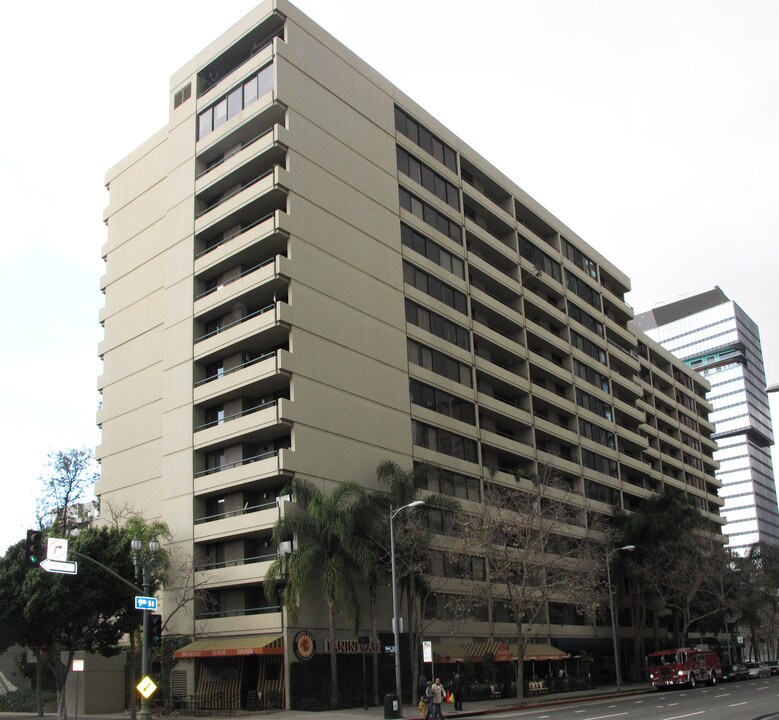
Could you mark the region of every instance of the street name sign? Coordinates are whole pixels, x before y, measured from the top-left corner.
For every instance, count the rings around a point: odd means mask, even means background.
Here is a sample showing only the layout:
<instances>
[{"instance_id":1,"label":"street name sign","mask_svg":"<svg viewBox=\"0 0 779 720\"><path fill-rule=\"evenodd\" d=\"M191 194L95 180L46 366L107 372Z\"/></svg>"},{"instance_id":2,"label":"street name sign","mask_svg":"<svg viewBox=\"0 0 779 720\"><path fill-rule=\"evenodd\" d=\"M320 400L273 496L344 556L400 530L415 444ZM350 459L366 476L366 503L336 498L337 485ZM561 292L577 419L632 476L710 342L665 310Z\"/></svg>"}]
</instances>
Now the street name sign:
<instances>
[{"instance_id":1,"label":"street name sign","mask_svg":"<svg viewBox=\"0 0 779 720\"><path fill-rule=\"evenodd\" d=\"M51 573L68 574L74 575L77 574L77 562L73 561L64 561L52 560L48 558L40 562L40 567L46 571Z\"/></svg>"},{"instance_id":2,"label":"street name sign","mask_svg":"<svg viewBox=\"0 0 779 720\"><path fill-rule=\"evenodd\" d=\"M157 597L139 596L135 596L135 609L144 610L157 610Z\"/></svg>"}]
</instances>

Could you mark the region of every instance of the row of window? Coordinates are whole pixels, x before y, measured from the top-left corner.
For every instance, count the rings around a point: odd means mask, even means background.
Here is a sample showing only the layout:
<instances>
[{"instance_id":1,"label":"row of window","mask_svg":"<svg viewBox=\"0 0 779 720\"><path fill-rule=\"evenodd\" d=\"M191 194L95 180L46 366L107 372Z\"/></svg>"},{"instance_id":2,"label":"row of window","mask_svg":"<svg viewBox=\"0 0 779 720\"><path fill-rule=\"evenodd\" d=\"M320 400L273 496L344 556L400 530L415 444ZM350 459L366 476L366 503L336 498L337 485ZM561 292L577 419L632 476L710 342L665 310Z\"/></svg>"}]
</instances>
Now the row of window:
<instances>
[{"instance_id":1,"label":"row of window","mask_svg":"<svg viewBox=\"0 0 779 720\"><path fill-rule=\"evenodd\" d=\"M444 249L438 244L404 224L401 224L401 241L403 245L413 250L445 270L453 274L461 279L465 278L464 264L463 260Z\"/></svg>"},{"instance_id":2,"label":"row of window","mask_svg":"<svg viewBox=\"0 0 779 720\"><path fill-rule=\"evenodd\" d=\"M612 406L600 399L590 394L585 392L579 388L576 388L576 401L577 405L601 417L610 421L613 419Z\"/></svg>"},{"instance_id":3,"label":"row of window","mask_svg":"<svg viewBox=\"0 0 779 720\"><path fill-rule=\"evenodd\" d=\"M470 334L468 330L436 313L430 311L407 299L405 303L406 317L407 322L431 333L466 350L470 350Z\"/></svg>"},{"instance_id":4,"label":"row of window","mask_svg":"<svg viewBox=\"0 0 779 720\"><path fill-rule=\"evenodd\" d=\"M412 443L417 446L441 453L459 459L474 463L478 462L477 442L473 439L468 438L444 429L425 424L412 419Z\"/></svg>"},{"instance_id":5,"label":"row of window","mask_svg":"<svg viewBox=\"0 0 779 720\"><path fill-rule=\"evenodd\" d=\"M427 347L409 338L407 345L408 359L410 363L424 368L453 381L464 385L472 388L472 379L471 366L456 360L439 351Z\"/></svg>"},{"instance_id":6,"label":"row of window","mask_svg":"<svg viewBox=\"0 0 779 720\"><path fill-rule=\"evenodd\" d=\"M429 564L425 571L433 576L478 581L486 581L486 561L484 557L461 554L449 553L433 550L429 556Z\"/></svg>"},{"instance_id":7,"label":"row of window","mask_svg":"<svg viewBox=\"0 0 779 720\"><path fill-rule=\"evenodd\" d=\"M579 421L579 430L581 437L587 438L611 449L615 449L615 438L614 433L606 430L595 424L580 418Z\"/></svg>"},{"instance_id":8,"label":"row of window","mask_svg":"<svg viewBox=\"0 0 779 720\"><path fill-rule=\"evenodd\" d=\"M431 206L417 198L403 188L399 188L399 201L400 207L406 210L416 217L459 244L462 244L462 233L460 224L453 221L446 216L440 213Z\"/></svg>"},{"instance_id":9,"label":"row of window","mask_svg":"<svg viewBox=\"0 0 779 720\"><path fill-rule=\"evenodd\" d=\"M432 492L454 497L475 502L480 502L481 498L479 479L439 468L433 468L428 477L428 490Z\"/></svg>"},{"instance_id":10,"label":"row of window","mask_svg":"<svg viewBox=\"0 0 779 720\"><path fill-rule=\"evenodd\" d=\"M404 282L463 314L467 314L467 300L465 294L444 283L435 277L404 260L403 264Z\"/></svg>"},{"instance_id":11,"label":"row of window","mask_svg":"<svg viewBox=\"0 0 779 720\"><path fill-rule=\"evenodd\" d=\"M198 139L201 140L259 98L272 90L273 86L273 64L269 64L263 68L255 75L230 91L205 110L198 114Z\"/></svg>"},{"instance_id":12,"label":"row of window","mask_svg":"<svg viewBox=\"0 0 779 720\"><path fill-rule=\"evenodd\" d=\"M572 292L596 309L601 310L601 302L600 293L589 285L589 284L570 271L566 270L565 273L566 287Z\"/></svg>"},{"instance_id":13,"label":"row of window","mask_svg":"<svg viewBox=\"0 0 779 720\"><path fill-rule=\"evenodd\" d=\"M572 319L592 332L604 338L604 328L602 323L570 301L567 301L568 315Z\"/></svg>"},{"instance_id":14,"label":"row of window","mask_svg":"<svg viewBox=\"0 0 779 720\"><path fill-rule=\"evenodd\" d=\"M591 341L575 331L571 330L570 332L571 344L592 358L606 365L606 351Z\"/></svg>"},{"instance_id":15,"label":"row of window","mask_svg":"<svg viewBox=\"0 0 779 720\"><path fill-rule=\"evenodd\" d=\"M418 380L410 379L410 397L411 403L464 422L475 425L475 407L473 403L436 388L423 383Z\"/></svg>"},{"instance_id":16,"label":"row of window","mask_svg":"<svg viewBox=\"0 0 779 720\"><path fill-rule=\"evenodd\" d=\"M584 448L581 449L582 464L583 466L608 475L612 477L618 477L617 462L607 458Z\"/></svg>"},{"instance_id":17,"label":"row of window","mask_svg":"<svg viewBox=\"0 0 779 720\"><path fill-rule=\"evenodd\" d=\"M585 255L577 248L564 238L562 240L562 248L564 257L572 261L575 265L581 269L591 277L597 280L597 265Z\"/></svg>"},{"instance_id":18,"label":"row of window","mask_svg":"<svg viewBox=\"0 0 779 720\"><path fill-rule=\"evenodd\" d=\"M610 383L608 378L604 375L596 371L589 366L575 358L574 357L573 364L574 374L579 378L592 385L599 388L606 393L610 393Z\"/></svg>"},{"instance_id":19,"label":"row of window","mask_svg":"<svg viewBox=\"0 0 779 720\"><path fill-rule=\"evenodd\" d=\"M541 270L545 272L558 282L562 282L561 265L544 252L538 248L523 236L519 235L519 245L520 255Z\"/></svg>"},{"instance_id":20,"label":"row of window","mask_svg":"<svg viewBox=\"0 0 779 720\"><path fill-rule=\"evenodd\" d=\"M395 111L395 120L396 130L405 136L456 174L457 170L456 152L423 126L396 106Z\"/></svg>"},{"instance_id":21,"label":"row of window","mask_svg":"<svg viewBox=\"0 0 779 720\"><path fill-rule=\"evenodd\" d=\"M454 209L459 211L460 205L458 188L426 165L422 163L398 145L397 155L398 170L433 194Z\"/></svg>"}]
</instances>

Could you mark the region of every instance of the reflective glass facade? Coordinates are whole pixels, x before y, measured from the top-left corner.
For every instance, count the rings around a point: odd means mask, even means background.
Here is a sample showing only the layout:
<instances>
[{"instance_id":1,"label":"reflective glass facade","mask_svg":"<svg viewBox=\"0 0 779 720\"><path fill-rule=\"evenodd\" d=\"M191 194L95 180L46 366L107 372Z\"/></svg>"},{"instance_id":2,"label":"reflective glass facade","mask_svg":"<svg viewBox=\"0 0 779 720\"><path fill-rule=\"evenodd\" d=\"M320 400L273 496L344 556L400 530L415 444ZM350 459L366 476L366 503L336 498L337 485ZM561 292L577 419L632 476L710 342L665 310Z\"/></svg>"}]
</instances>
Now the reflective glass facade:
<instances>
[{"instance_id":1,"label":"reflective glass facade","mask_svg":"<svg viewBox=\"0 0 779 720\"><path fill-rule=\"evenodd\" d=\"M716 475L723 483L719 494L726 502L721 512L727 521L723 531L728 535L730 549L743 554L750 545L759 541L779 545L779 513L770 449L774 442L768 400L764 390L766 383L758 328L745 312L717 289L658 308L636 317L636 324L646 333L703 375L712 385L707 397L714 409L709 418L716 426L714 437L720 449L714 454L720 465Z\"/></svg>"}]
</instances>

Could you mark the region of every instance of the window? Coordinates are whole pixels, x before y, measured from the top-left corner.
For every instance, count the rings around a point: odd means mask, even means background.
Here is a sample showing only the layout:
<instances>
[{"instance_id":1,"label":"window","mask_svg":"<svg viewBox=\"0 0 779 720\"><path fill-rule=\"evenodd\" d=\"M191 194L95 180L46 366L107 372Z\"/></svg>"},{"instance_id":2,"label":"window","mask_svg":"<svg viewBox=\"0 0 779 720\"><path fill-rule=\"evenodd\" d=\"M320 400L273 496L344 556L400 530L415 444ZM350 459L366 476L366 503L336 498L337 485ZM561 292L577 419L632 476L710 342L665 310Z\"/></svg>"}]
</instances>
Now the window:
<instances>
[{"instance_id":1,"label":"window","mask_svg":"<svg viewBox=\"0 0 779 720\"><path fill-rule=\"evenodd\" d=\"M616 462L582 447L581 452L583 466L614 477L618 476L617 466Z\"/></svg>"},{"instance_id":2,"label":"window","mask_svg":"<svg viewBox=\"0 0 779 720\"><path fill-rule=\"evenodd\" d=\"M570 334L572 345L593 358L606 365L606 352L602 348L571 329Z\"/></svg>"},{"instance_id":3,"label":"window","mask_svg":"<svg viewBox=\"0 0 779 720\"><path fill-rule=\"evenodd\" d=\"M409 362L468 387L472 387L472 380L471 367L452 358L439 351L434 350L412 340L408 340L407 349Z\"/></svg>"},{"instance_id":4,"label":"window","mask_svg":"<svg viewBox=\"0 0 779 720\"><path fill-rule=\"evenodd\" d=\"M461 226L446 216L438 212L431 206L412 195L403 188L399 188L399 195L400 207L408 211L413 215L451 239L462 245L462 235Z\"/></svg>"},{"instance_id":5,"label":"window","mask_svg":"<svg viewBox=\"0 0 779 720\"><path fill-rule=\"evenodd\" d=\"M619 491L614 488L589 480L585 479L585 496L590 499L616 506L619 506L620 495Z\"/></svg>"},{"instance_id":6,"label":"window","mask_svg":"<svg viewBox=\"0 0 779 720\"><path fill-rule=\"evenodd\" d=\"M520 255L534 265L540 270L545 272L558 282L562 281L561 268L560 263L554 260L528 240L520 235Z\"/></svg>"},{"instance_id":7,"label":"window","mask_svg":"<svg viewBox=\"0 0 779 720\"><path fill-rule=\"evenodd\" d=\"M185 102L191 97L191 83L188 83L187 85L174 94L174 109L176 109Z\"/></svg>"},{"instance_id":8,"label":"window","mask_svg":"<svg viewBox=\"0 0 779 720\"><path fill-rule=\"evenodd\" d=\"M415 158L398 145L397 155L398 170L407 176L456 210L460 208L458 188Z\"/></svg>"},{"instance_id":9,"label":"window","mask_svg":"<svg viewBox=\"0 0 779 720\"><path fill-rule=\"evenodd\" d=\"M403 111L395 106L395 118L396 130L407 137L454 173L457 173L456 152Z\"/></svg>"},{"instance_id":10,"label":"window","mask_svg":"<svg viewBox=\"0 0 779 720\"><path fill-rule=\"evenodd\" d=\"M410 394L411 402L416 405L470 424L475 424L475 411L473 403L450 394L440 389L424 384L417 380L410 379Z\"/></svg>"},{"instance_id":11,"label":"window","mask_svg":"<svg viewBox=\"0 0 779 720\"><path fill-rule=\"evenodd\" d=\"M593 386L598 387L606 393L610 393L610 384L608 378L577 359L573 358L573 366L575 375Z\"/></svg>"},{"instance_id":12,"label":"window","mask_svg":"<svg viewBox=\"0 0 779 720\"><path fill-rule=\"evenodd\" d=\"M403 261L404 281L408 284L418 289L459 312L467 315L467 302L465 294L438 280L435 276L431 275L408 262Z\"/></svg>"},{"instance_id":13,"label":"window","mask_svg":"<svg viewBox=\"0 0 779 720\"><path fill-rule=\"evenodd\" d=\"M599 292L593 288L586 282L571 272L566 269L565 274L567 288L594 308L601 310L601 301Z\"/></svg>"},{"instance_id":14,"label":"window","mask_svg":"<svg viewBox=\"0 0 779 720\"><path fill-rule=\"evenodd\" d=\"M404 224L401 224L401 241L404 246L408 247L449 272L462 279L465 277L463 260L447 251L433 241Z\"/></svg>"},{"instance_id":15,"label":"window","mask_svg":"<svg viewBox=\"0 0 779 720\"><path fill-rule=\"evenodd\" d=\"M474 463L478 462L478 457L476 441L458 434L420 422L412 420L412 444L459 459Z\"/></svg>"},{"instance_id":16,"label":"window","mask_svg":"<svg viewBox=\"0 0 779 720\"><path fill-rule=\"evenodd\" d=\"M480 489L480 483L477 478L471 477L435 467L428 474L428 490L432 492L472 501L479 502L481 498Z\"/></svg>"},{"instance_id":17,"label":"window","mask_svg":"<svg viewBox=\"0 0 779 720\"><path fill-rule=\"evenodd\" d=\"M576 399L577 405L603 418L611 421L613 419L612 414L612 407L611 405L576 387Z\"/></svg>"},{"instance_id":18,"label":"window","mask_svg":"<svg viewBox=\"0 0 779 720\"><path fill-rule=\"evenodd\" d=\"M263 68L255 75L231 90L224 96L198 115L198 140L202 139L215 130L224 123L238 114L246 107L271 90L273 86L273 65L269 64Z\"/></svg>"},{"instance_id":19,"label":"window","mask_svg":"<svg viewBox=\"0 0 779 720\"><path fill-rule=\"evenodd\" d=\"M430 311L409 300L405 300L407 322L431 333L466 350L470 350L470 335L468 330L436 313Z\"/></svg>"},{"instance_id":20,"label":"window","mask_svg":"<svg viewBox=\"0 0 779 720\"><path fill-rule=\"evenodd\" d=\"M597 425L579 418L579 429L580 435L612 449L615 449L615 437L613 433L604 429Z\"/></svg>"},{"instance_id":21,"label":"window","mask_svg":"<svg viewBox=\"0 0 779 720\"><path fill-rule=\"evenodd\" d=\"M597 265L585 255L577 248L564 238L562 240L563 255L592 278L597 280Z\"/></svg>"},{"instance_id":22,"label":"window","mask_svg":"<svg viewBox=\"0 0 779 720\"><path fill-rule=\"evenodd\" d=\"M603 324L594 318L594 317L577 306L570 301L567 301L568 314L573 320L599 336L604 338L604 331Z\"/></svg>"}]
</instances>

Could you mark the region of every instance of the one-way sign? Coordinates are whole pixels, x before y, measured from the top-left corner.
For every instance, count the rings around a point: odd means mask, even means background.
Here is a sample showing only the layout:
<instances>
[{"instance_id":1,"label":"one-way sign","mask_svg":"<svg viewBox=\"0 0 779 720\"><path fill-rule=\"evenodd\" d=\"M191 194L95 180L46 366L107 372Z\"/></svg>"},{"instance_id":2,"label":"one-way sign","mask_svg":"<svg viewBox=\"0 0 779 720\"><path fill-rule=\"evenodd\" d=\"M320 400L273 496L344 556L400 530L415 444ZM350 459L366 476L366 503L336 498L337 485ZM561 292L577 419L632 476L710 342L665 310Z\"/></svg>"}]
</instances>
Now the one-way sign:
<instances>
[{"instance_id":1,"label":"one-way sign","mask_svg":"<svg viewBox=\"0 0 779 720\"><path fill-rule=\"evenodd\" d=\"M77 574L77 562L73 561L64 561L52 560L48 558L40 562L40 567L46 571L52 573L69 574L73 575Z\"/></svg>"}]
</instances>

